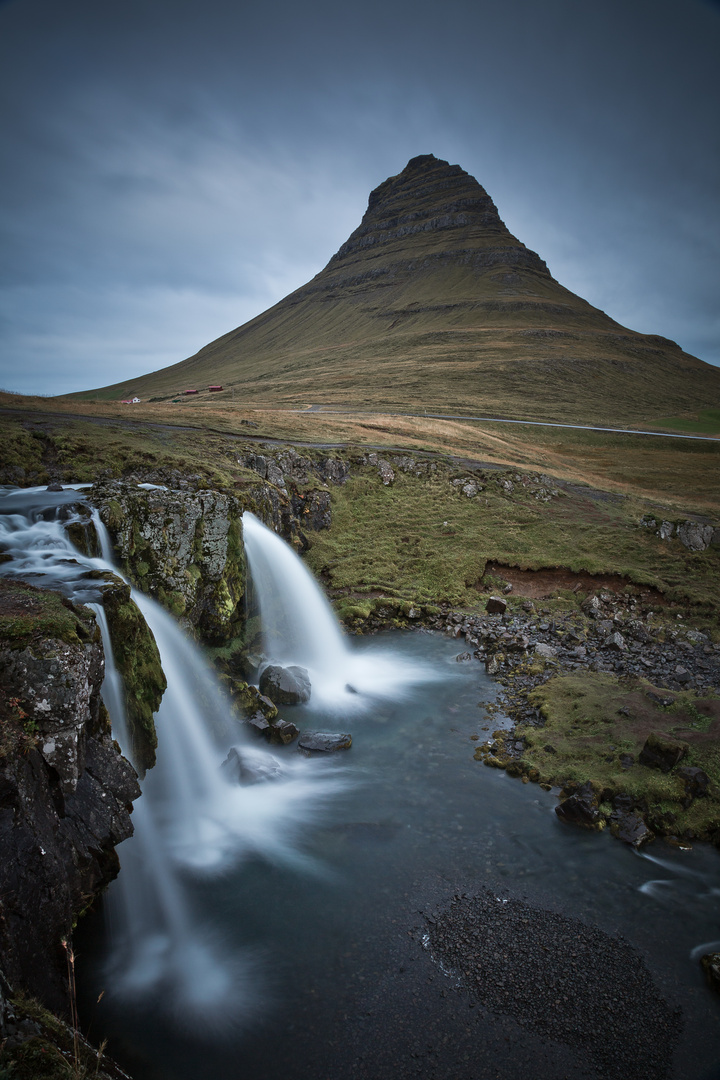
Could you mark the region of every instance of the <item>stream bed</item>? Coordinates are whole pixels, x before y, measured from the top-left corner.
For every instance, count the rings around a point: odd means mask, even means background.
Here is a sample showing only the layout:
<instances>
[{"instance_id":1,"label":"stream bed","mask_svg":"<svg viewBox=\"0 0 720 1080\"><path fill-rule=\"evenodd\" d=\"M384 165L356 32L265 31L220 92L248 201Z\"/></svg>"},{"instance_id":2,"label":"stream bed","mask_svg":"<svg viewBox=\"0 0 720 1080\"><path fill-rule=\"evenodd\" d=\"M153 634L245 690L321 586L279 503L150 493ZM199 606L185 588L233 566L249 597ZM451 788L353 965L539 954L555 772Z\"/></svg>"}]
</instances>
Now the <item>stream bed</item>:
<instances>
[{"instance_id":1,"label":"stream bed","mask_svg":"<svg viewBox=\"0 0 720 1080\"><path fill-rule=\"evenodd\" d=\"M356 648L420 666L428 679L394 700L380 700L350 718L312 711L311 703L283 710L302 729L352 732L353 749L307 763L320 777L333 775L333 792L295 838L302 856L297 865L256 854L210 878L185 875L191 906L209 929L216 952L243 983L243 1001L235 1018L216 1019L206 1010L174 1010L162 998L114 1001L111 991L96 1003L108 980L105 958L114 932L106 910L82 922L77 939L84 1018L95 1038L107 1034L112 1051L138 1080L337 1080L341 1077L513 1078L531 1070L536 1077L600 1080L648 1075L637 1047L627 1046L627 1067L611 1071L547 1031L541 1019L480 1001L468 979L434 956L428 931L454 898L494 895L497 903L521 901L532 911L547 912L595 926L615 940L620 935L644 962L670 1016L681 1009L681 1030L666 1075L691 1080L720 1076L720 1001L705 985L694 950L719 939L720 864L717 851L703 844L684 852L657 840L640 855L611 837L562 824L555 815L556 796L474 761L474 739L499 726L478 703L493 701L496 687L476 661L457 663L458 643L436 634L409 631L358 640ZM598 973L592 965L571 981L579 1001L573 1007L593 1017L598 1007ZM279 761L298 758L293 745L271 749ZM620 957L616 965L619 990L626 976ZM563 1010L563 1002L549 1002L543 1007ZM500 972L508 958L496 955Z\"/></svg>"}]
</instances>

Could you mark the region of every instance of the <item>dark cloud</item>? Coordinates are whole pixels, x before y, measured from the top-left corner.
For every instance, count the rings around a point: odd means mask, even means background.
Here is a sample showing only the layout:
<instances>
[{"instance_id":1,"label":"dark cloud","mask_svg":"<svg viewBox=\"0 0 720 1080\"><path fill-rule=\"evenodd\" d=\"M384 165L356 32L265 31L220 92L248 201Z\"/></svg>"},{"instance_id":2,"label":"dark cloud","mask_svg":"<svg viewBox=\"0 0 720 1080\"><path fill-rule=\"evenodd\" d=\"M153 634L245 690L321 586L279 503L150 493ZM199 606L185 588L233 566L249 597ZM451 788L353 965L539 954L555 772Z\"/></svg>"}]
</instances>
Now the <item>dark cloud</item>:
<instances>
[{"instance_id":1,"label":"dark cloud","mask_svg":"<svg viewBox=\"0 0 720 1080\"><path fill-rule=\"evenodd\" d=\"M720 18L714 6L700 0L606 0L581 6L574 0L464 0L277 3L264 6L189 0L17 0L0 5L0 98L2 102L0 245L1 386L52 392L86 387L175 362L270 304L319 270L359 221L370 190L420 152L460 162L486 186L512 231L543 256L558 279L627 325L672 337L707 361L720 363L720 334L716 306L720 254L718 96L715 74Z\"/></svg>"}]
</instances>

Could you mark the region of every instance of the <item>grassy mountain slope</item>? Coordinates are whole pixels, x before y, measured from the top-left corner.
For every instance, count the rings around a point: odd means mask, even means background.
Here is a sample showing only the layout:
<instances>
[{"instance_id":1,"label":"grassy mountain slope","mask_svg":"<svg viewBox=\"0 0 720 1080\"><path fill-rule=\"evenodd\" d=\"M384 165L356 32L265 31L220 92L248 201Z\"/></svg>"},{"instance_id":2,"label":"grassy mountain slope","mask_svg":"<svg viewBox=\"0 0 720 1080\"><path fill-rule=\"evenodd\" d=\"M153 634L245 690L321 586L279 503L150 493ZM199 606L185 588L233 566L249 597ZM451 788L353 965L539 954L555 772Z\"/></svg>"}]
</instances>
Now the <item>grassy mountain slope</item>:
<instances>
[{"instance_id":1,"label":"grassy mountain slope","mask_svg":"<svg viewBox=\"0 0 720 1080\"><path fill-rule=\"evenodd\" d=\"M316 277L264 313L206 346L193 357L152 374L80 395L108 400L126 396L169 398L219 382L226 389L213 400L234 394L249 402L347 404L356 406L494 413L516 417L626 423L720 405L720 371L687 354L669 340L628 330L556 282L540 258L509 233L488 194L464 170L428 155L416 159L373 191L362 223Z\"/></svg>"}]
</instances>

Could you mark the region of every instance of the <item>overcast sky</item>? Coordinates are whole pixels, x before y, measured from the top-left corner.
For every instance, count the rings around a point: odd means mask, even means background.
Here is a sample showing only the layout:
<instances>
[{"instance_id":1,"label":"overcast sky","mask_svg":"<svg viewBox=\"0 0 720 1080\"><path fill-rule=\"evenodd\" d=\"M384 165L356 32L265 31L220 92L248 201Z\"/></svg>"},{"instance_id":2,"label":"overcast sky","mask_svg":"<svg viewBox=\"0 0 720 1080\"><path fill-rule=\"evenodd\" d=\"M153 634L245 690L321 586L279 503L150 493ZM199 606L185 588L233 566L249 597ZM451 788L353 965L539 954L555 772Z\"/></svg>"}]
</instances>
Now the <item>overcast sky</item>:
<instances>
[{"instance_id":1,"label":"overcast sky","mask_svg":"<svg viewBox=\"0 0 720 1080\"><path fill-rule=\"evenodd\" d=\"M512 233L542 256L558 280L633 329L666 335L706 361L720 365L720 4L701 0L277 0L0 0L0 388L50 394L99 386L174 363L263 310L317 273L361 220L370 190L418 154L431 153L463 166L487 189Z\"/></svg>"}]
</instances>

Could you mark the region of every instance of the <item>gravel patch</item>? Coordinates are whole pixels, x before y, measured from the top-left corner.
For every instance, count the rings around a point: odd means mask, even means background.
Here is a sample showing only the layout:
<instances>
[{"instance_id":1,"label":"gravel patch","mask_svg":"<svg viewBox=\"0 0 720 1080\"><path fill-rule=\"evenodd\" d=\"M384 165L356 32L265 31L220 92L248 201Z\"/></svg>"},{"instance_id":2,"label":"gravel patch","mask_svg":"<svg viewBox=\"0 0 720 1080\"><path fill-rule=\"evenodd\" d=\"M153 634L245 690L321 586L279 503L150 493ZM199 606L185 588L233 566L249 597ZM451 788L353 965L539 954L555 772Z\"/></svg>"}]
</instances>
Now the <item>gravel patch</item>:
<instances>
[{"instance_id":1,"label":"gravel patch","mask_svg":"<svg viewBox=\"0 0 720 1080\"><path fill-rule=\"evenodd\" d=\"M607 1080L660 1080L667 1077L681 1029L680 1015L660 996L640 955L631 945L577 919L531 906L520 899L499 897L487 890L474 895L456 896L445 909L427 918L427 933L424 942L436 962L488 1010L511 1017L528 1031L566 1045Z\"/></svg>"}]
</instances>

